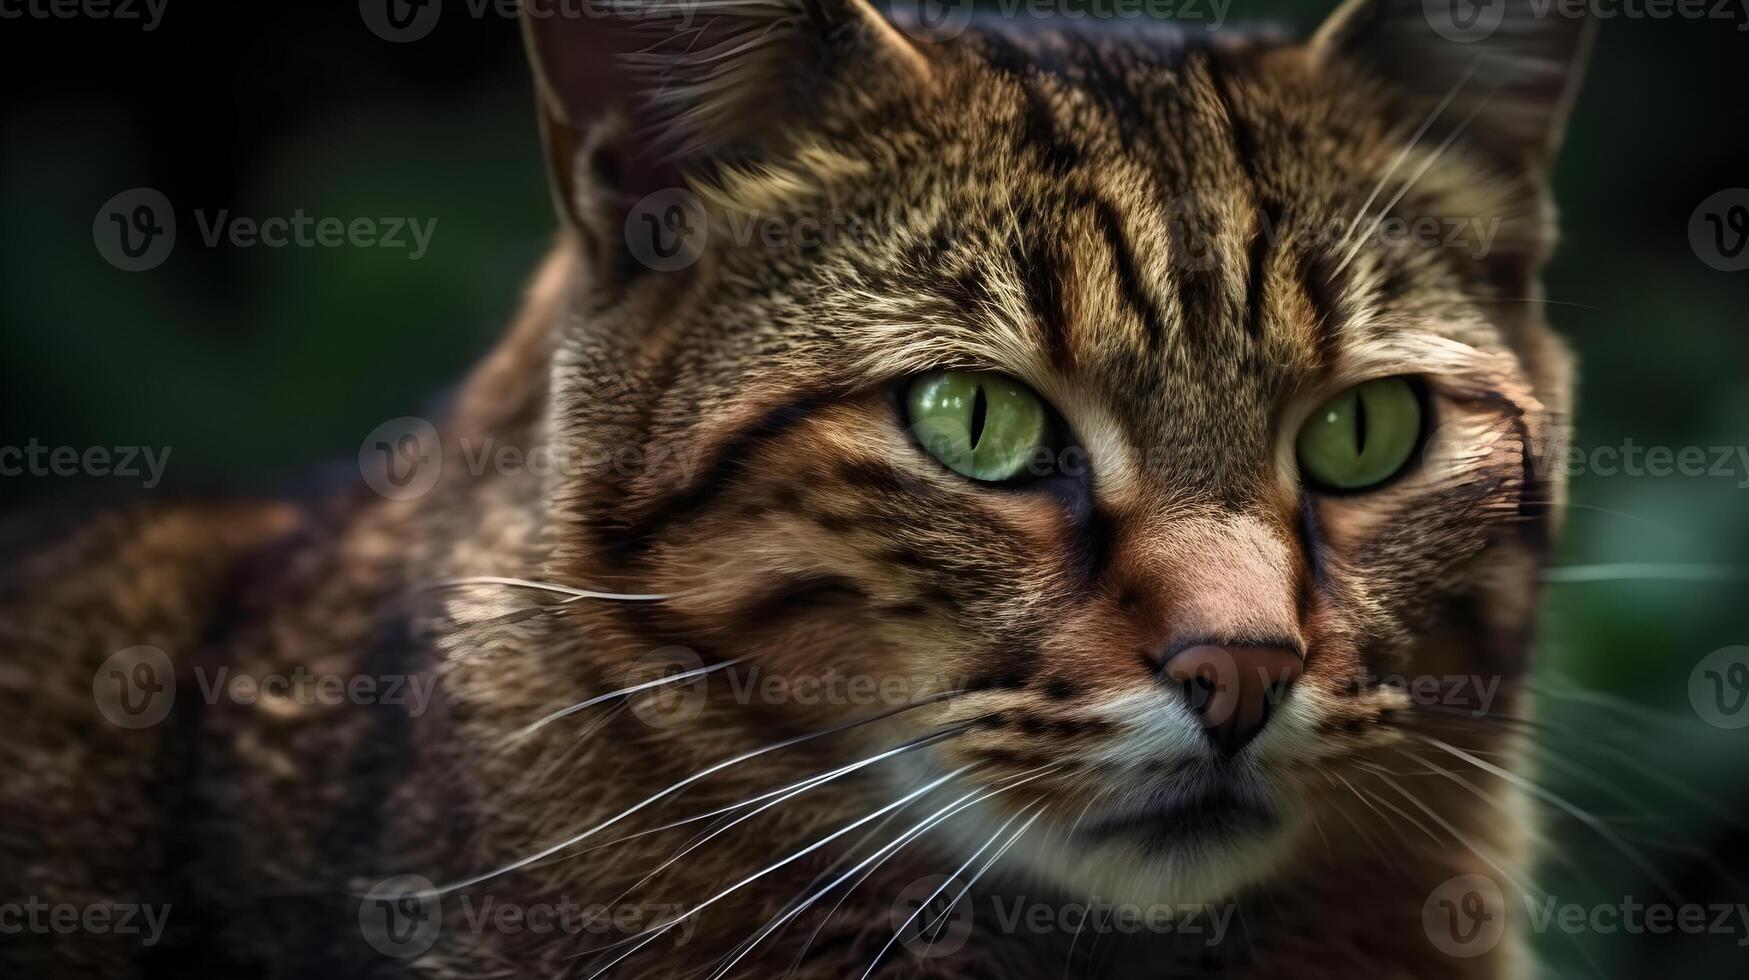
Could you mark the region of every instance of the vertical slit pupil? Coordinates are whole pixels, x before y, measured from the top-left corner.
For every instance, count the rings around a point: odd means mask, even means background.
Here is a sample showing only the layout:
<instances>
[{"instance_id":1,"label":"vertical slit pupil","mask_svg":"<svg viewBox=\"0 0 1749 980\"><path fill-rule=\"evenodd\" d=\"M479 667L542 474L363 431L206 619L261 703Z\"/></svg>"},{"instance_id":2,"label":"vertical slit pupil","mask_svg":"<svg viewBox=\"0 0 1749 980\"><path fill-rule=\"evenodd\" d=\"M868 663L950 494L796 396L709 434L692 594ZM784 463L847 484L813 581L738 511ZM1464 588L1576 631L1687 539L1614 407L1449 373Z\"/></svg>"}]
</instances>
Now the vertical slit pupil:
<instances>
[{"instance_id":1,"label":"vertical slit pupil","mask_svg":"<svg viewBox=\"0 0 1749 980\"><path fill-rule=\"evenodd\" d=\"M974 449L978 446L986 423L988 407L984 386L980 385L976 389L974 395L970 428L970 447Z\"/></svg>"},{"instance_id":2,"label":"vertical slit pupil","mask_svg":"<svg viewBox=\"0 0 1749 980\"><path fill-rule=\"evenodd\" d=\"M1365 454L1367 430L1365 400L1356 394L1353 409L1355 432L1355 449L1357 457Z\"/></svg>"}]
</instances>

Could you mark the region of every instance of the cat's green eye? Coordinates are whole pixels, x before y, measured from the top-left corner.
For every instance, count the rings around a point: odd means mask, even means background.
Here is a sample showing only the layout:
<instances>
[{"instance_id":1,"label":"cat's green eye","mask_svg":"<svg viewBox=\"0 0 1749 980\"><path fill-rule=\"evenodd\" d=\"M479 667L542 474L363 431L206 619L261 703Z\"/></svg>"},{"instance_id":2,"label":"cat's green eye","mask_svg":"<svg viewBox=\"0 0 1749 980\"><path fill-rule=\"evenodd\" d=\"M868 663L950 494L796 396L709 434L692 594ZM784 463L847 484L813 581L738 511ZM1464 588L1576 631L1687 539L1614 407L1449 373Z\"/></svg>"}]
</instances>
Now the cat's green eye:
<instances>
[{"instance_id":1,"label":"cat's green eye","mask_svg":"<svg viewBox=\"0 0 1749 980\"><path fill-rule=\"evenodd\" d=\"M1320 406L1304 424L1297 438L1297 455L1302 472L1316 485L1335 490L1352 491L1373 487L1387 481L1403 469L1418 446L1423 428L1423 404L1417 388L1406 378L1396 377L1367 382L1349 389Z\"/></svg>"},{"instance_id":2,"label":"cat's green eye","mask_svg":"<svg viewBox=\"0 0 1749 980\"><path fill-rule=\"evenodd\" d=\"M1050 422L1044 402L1028 388L1008 378L996 374L944 371L923 375L911 382L904 399L913 434L921 446L943 464L969 478L990 482L1012 481L1028 472L1028 463L1044 446Z\"/></svg>"}]
</instances>

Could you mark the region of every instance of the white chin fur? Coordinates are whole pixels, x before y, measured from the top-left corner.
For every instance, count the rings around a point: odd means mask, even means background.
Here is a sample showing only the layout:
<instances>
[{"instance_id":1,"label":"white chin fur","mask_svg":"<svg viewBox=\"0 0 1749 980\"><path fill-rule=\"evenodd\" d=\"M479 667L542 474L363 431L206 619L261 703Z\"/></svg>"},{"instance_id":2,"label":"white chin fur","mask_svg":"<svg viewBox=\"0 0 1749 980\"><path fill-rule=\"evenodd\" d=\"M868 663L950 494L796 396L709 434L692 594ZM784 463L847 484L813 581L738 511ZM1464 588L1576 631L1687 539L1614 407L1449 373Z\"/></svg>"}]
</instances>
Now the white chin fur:
<instances>
[{"instance_id":1,"label":"white chin fur","mask_svg":"<svg viewBox=\"0 0 1749 980\"><path fill-rule=\"evenodd\" d=\"M1033 841L1021 840L1006 858L1011 865L1029 870L1069 893L1095 896L1114 903L1186 905L1217 903L1231 898L1236 892L1278 870L1286 856L1292 835L1285 826L1262 836L1248 835L1230 841L1163 850L1120 839L1086 845L1041 835Z\"/></svg>"}]
</instances>

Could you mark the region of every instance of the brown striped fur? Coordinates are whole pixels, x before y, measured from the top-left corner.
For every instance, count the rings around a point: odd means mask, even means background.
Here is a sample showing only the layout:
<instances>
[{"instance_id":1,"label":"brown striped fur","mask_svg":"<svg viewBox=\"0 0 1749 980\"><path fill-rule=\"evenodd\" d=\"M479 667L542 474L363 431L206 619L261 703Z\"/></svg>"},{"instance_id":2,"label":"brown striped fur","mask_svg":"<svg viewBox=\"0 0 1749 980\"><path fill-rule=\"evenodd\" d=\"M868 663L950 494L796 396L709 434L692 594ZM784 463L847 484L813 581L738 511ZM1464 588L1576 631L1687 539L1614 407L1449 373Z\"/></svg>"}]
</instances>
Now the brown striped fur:
<instances>
[{"instance_id":1,"label":"brown striped fur","mask_svg":"<svg viewBox=\"0 0 1749 980\"><path fill-rule=\"evenodd\" d=\"M1048 765L1043 776L954 818L882 867L830 916L836 893L738 963L735 976L859 976L890 936L893 895L916 877L953 871L1007 819L1038 803L1044 815L977 890L1044 901L1239 902L1244 926L1203 969L1237 977L1509 977L1527 970L1516 941L1473 960L1441 955L1422 928L1422 902L1450 876L1528 860L1529 838L1511 785L1446 757L1466 781L1413 779L1428 834L1371 801L1423 816L1382 774L1435 754L1426 737L1509 753L1505 729L1419 709L1367 679L1388 674L1506 677L1499 713L1529 710L1510 682L1524 669L1538 574L1563 493L1539 462L1565 452L1568 359L1532 301L1553 239L1545 174L1584 41L1581 26L1539 24L1548 52L1473 45L1488 67L1413 144L1410 140L1460 75L1404 22L1421 4L1355 0L1311 42L1258 33L978 23L947 43L918 42L859 5L761 1L717 7L706 40L761 37L751 54L704 66L668 52L645 65L687 84L681 105L602 98L615 33L531 25L564 230L515 327L469 382L444 425L444 480L418 501L388 502L361 491L317 507L157 507L109 516L16 566L1 606L4 710L25 724L3 744L6 877L57 901L175 901L171 939L146 955L124 943L33 939L0 954L27 968L121 976L217 969L236 975L591 976L600 938L465 929L451 892L438 945L407 962L378 957L358 935L357 894L391 873L455 882L540 851L725 758L951 690L970 692L750 760L622 823L594 843L713 809L955 725L969 730L771 808L640 885L700 824L530 866L465 890L504 902L697 902L940 775L970 766L953 787L980 787ZM1043 394L1073 433L1085 473L1030 490L982 488L934 463L905 432L894 392L908 376L943 367L1002 371ZM90 674L116 648L162 646L185 674L201 663L252 672L433 673L439 703L416 719L380 707L188 705L148 732L106 729L89 698ZM1317 496L1295 474L1291 436L1316 404L1355 382L1394 374L1422 378L1439 420L1414 471L1370 495ZM1307 674L1236 766L1216 766L1158 667L1167 650L1208 639L1284 642L1305 651ZM546 714L623 686L652 652L676 644L746 676L895 678L901 697L859 707L736 698L726 670L705 682L697 719L666 727L611 703L511 739ZM1106 937L1095 951L1065 935L1003 934L983 922L961 952L919 960L899 946L878 977L1189 976L1170 937ZM848 851L826 847L705 911L685 944L657 941L618 965L614 977L701 977ZM1271 801L1273 829L1172 844L1173 835L1081 834L1142 798L1218 788ZM698 262L672 274L637 269L621 231L632 199L684 180L712 231ZM1500 221L1486 255L1451 247L1348 247L1317 231L1392 203L1395 218ZM482 574L671 598L653 603L578 601L498 585L419 590L441 580ZM486 439L583 463L557 475L451 466ZM826 219L842 232L817 242L738 243L747 221Z\"/></svg>"}]
</instances>

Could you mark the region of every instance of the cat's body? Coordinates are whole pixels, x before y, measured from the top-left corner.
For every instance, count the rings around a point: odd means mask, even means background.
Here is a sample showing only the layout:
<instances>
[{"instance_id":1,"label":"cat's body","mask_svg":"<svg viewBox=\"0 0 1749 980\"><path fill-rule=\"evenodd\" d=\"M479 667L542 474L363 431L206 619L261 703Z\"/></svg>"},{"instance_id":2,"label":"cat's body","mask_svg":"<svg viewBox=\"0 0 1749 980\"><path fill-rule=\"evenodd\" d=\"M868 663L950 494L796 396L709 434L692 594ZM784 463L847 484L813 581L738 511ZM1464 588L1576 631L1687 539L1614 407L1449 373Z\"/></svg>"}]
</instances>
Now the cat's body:
<instances>
[{"instance_id":1,"label":"cat's body","mask_svg":"<svg viewBox=\"0 0 1749 980\"><path fill-rule=\"evenodd\" d=\"M1405 54L1387 3L1357 6L1313 45L1142 32L1022 36L979 29L944 45L917 44L850 6L790 64L807 85L742 91L719 76L684 96L717 112L681 119L712 235L696 265L671 273L627 270L624 198L642 194L611 125L585 131L557 60L566 24L534 28L567 229L504 343L464 386L442 427L443 476L428 494L394 501L362 489L310 506L152 507L106 517L15 562L0 616L13 657L0 694L23 735L6 739L1 858L44 901L169 903L168 933L150 950L128 936L27 936L3 952L21 966L122 975L594 976L656 977L707 976L756 936L732 976L945 976L1505 977L1523 970L1516 938L1450 953L1429 924L1448 880L1523 866L1529 836L1510 782L1480 763L1510 757L1509 729L1378 687L1380 676L1504 679L1490 710L1516 714L1539 569L1560 497L1537 464L1565 446L1566 358L1528 299L1550 244L1543 177L1567 86L1488 79L1515 112L1543 98L1543 119L1496 113L1448 73L1424 92L1395 75ZM1083 463L1030 488L987 489L933 464L905 434L893 384L945 366L1015 375L1055 406ZM1281 433L1340 388L1384 374L1422 377L1438 410L1415 470L1371 496L1314 497L1293 480ZM1159 671L1190 643L1281 644L1305 666L1248 749L1213 753ZM178 671L170 717L138 731L108 723L93 693L108 657L138 645L165 650ZM1225 910L1222 937L1176 930L1003 926L998 910L1089 901ZM1484 256L1428 245L1349 250L1322 222L1380 214L1493 223ZM968 882L1007 845L967 894L971 931L893 944L895 900L932 875ZM397 874L459 888L407 899L443 920L431 944L361 926L360 897ZM298 704L211 693L215 679L294 675L373 678L381 697ZM678 703L613 699L529 729L555 712L648 679L662 661L711 670ZM488 904L527 910L610 905L610 929L550 930L492 917ZM812 216L844 235L736 244L737 215L795 226ZM775 2L736 9L779 49L811 21ZM485 447L548 450L564 465L466 466ZM587 599L479 577L666 598ZM876 865L880 847L934 812L944 819ZM848 871L850 877L768 936L762 927ZM789 798L774 791L843 767L856 768ZM714 819L621 838L756 799ZM1551 41L1570 65L1581 41Z\"/></svg>"}]
</instances>

